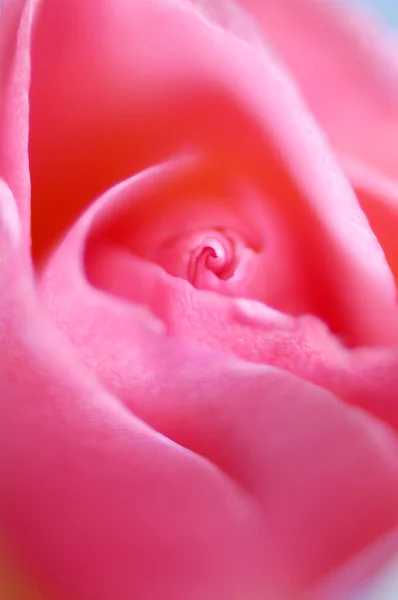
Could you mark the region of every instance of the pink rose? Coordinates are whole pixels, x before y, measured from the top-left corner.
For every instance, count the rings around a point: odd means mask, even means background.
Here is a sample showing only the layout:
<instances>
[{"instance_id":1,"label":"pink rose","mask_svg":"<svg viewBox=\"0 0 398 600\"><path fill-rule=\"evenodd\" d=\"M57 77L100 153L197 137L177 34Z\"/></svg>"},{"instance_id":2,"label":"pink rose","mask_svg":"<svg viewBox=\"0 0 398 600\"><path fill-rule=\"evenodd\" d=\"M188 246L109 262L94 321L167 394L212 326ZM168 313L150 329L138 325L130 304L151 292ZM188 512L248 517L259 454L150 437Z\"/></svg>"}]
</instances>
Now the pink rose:
<instances>
[{"instance_id":1,"label":"pink rose","mask_svg":"<svg viewBox=\"0 0 398 600\"><path fill-rule=\"evenodd\" d=\"M0 526L5 545L19 566L50 598L76 600L295 600L302 592L348 588L375 572L398 548L398 318L396 297L398 214L398 54L395 43L371 23L338 4L309 0L206 0L3 0L0 28Z\"/></svg>"}]
</instances>

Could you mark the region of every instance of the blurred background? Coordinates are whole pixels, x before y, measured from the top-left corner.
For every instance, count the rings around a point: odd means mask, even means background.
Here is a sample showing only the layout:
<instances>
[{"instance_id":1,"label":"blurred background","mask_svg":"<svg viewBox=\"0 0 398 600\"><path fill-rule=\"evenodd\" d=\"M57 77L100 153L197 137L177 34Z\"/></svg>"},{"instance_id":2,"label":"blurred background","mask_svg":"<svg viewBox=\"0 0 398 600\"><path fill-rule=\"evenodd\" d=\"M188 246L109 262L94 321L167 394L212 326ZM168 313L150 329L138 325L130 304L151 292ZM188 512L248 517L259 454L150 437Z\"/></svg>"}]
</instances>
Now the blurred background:
<instances>
[{"instance_id":1,"label":"blurred background","mask_svg":"<svg viewBox=\"0 0 398 600\"><path fill-rule=\"evenodd\" d=\"M398 28L398 0L348 0L354 3L371 8L378 11L389 24L397 28Z\"/></svg>"}]
</instances>

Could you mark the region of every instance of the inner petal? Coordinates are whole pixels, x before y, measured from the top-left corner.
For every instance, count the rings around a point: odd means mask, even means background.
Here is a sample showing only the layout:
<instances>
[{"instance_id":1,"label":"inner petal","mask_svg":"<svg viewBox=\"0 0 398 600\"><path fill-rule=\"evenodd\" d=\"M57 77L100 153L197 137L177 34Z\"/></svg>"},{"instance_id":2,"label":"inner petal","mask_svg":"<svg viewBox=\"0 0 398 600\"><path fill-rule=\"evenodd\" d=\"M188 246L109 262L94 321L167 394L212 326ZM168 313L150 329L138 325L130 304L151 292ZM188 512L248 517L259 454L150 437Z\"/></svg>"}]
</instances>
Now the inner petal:
<instances>
[{"instance_id":1,"label":"inner petal","mask_svg":"<svg viewBox=\"0 0 398 600\"><path fill-rule=\"evenodd\" d=\"M324 318L335 331L350 335L354 344L395 343L397 338L395 286L384 257L353 194L291 83L272 58L201 18L184 3L113 2L101 0L94 6L75 0L66 3L43 1L37 15L32 55L30 159L31 157L33 246L38 260L47 256L52 245L92 200L116 183L188 147L216 161L226 174L243 172L263 199L271 197L279 217L289 223L286 229L292 245L297 245L297 277L306 289L305 309ZM297 311L304 297L279 285L279 274L270 288L283 299L269 298L269 289L261 299L271 305ZM283 268L284 260L267 260L266 281L274 281L270 275ZM134 238L140 235L135 226Z\"/></svg>"},{"instance_id":2,"label":"inner petal","mask_svg":"<svg viewBox=\"0 0 398 600\"><path fill-rule=\"evenodd\" d=\"M195 287L199 289L212 289L228 295L247 297L256 296L260 297L264 291L261 287L264 282L260 272L264 269L264 253L257 252L235 231L222 228L215 228L207 230L198 230L186 234L178 238L169 240L153 253L152 258L159 264L163 266L168 273L186 279Z\"/></svg>"},{"instance_id":3,"label":"inner petal","mask_svg":"<svg viewBox=\"0 0 398 600\"><path fill-rule=\"evenodd\" d=\"M195 287L200 287L199 282L203 271L207 270L220 279L225 280L233 276L238 258L232 234L228 235L221 231L214 230L191 232L178 239L171 239L154 253L154 257L157 263L162 265L170 274L187 278Z\"/></svg>"},{"instance_id":4,"label":"inner petal","mask_svg":"<svg viewBox=\"0 0 398 600\"><path fill-rule=\"evenodd\" d=\"M255 299L289 313L300 314L312 308L305 281L302 277L302 258L299 254L288 224L278 214L271 201L263 197L239 176L225 178L224 174L204 161L179 158L152 169L115 187L106 194L89 236L85 255L88 277L98 285L111 289L136 301L145 300L143 281L133 290L128 282L133 280L132 270L136 264L143 279L159 277L154 266L171 276L185 280L198 290L212 290L230 296ZM126 260L130 263L129 274L123 275L120 269ZM119 264L108 265L111 256ZM149 290L145 302L151 304ZM146 268L148 273L144 276L142 271ZM147 285L153 289L153 282Z\"/></svg>"}]
</instances>

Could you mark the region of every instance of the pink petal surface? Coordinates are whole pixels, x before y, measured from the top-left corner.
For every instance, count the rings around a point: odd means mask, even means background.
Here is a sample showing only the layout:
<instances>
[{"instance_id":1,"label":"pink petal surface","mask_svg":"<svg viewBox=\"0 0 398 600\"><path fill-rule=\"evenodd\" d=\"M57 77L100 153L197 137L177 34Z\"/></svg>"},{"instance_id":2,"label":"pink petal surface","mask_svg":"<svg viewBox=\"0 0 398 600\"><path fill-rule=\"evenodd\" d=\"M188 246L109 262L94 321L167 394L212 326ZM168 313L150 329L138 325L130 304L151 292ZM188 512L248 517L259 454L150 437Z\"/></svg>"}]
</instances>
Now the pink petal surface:
<instances>
[{"instance_id":1,"label":"pink petal surface","mask_svg":"<svg viewBox=\"0 0 398 600\"><path fill-rule=\"evenodd\" d=\"M140 199L147 208L149 195L160 180L166 191L170 179L181 178L180 167L187 167L187 161L179 159L150 170L117 186L95 202L71 230L42 272L40 280L41 294L55 321L69 335L87 363L116 394L129 402L135 385L132 344L127 344L122 354L117 339L112 346L114 331L105 324L105 333L100 334L98 322L106 320L106 316L96 317L89 299L93 289L86 279L106 293L151 309L160 320L154 329L163 327L169 334L182 340L190 339L215 349L226 351L253 362L269 364L288 370L329 389L347 402L364 408L398 429L398 413L396 400L398 352L394 349L370 348L346 349L318 318L308 315L293 317L272 309L254 299L231 298L205 290L197 290L182 278L171 276L156 264L149 263L124 247L123 236L131 231L134 221L129 213ZM136 350L139 354L143 351L140 344ZM147 315L142 307L140 314Z\"/></svg>"},{"instance_id":2,"label":"pink petal surface","mask_svg":"<svg viewBox=\"0 0 398 600\"><path fill-rule=\"evenodd\" d=\"M36 582L32 581L31 575L26 572L15 558L15 555L10 550L9 543L5 539L2 533L0 543L0 597L10 600L46 600L46 595L42 593L43 589L39 591Z\"/></svg>"},{"instance_id":3,"label":"pink petal surface","mask_svg":"<svg viewBox=\"0 0 398 600\"><path fill-rule=\"evenodd\" d=\"M398 259L397 246L398 214L398 181L385 175L376 169L353 158L344 157L344 168L349 177L356 192L362 207L370 223L382 246L387 260L396 280L398 279Z\"/></svg>"},{"instance_id":4,"label":"pink petal surface","mask_svg":"<svg viewBox=\"0 0 398 600\"><path fill-rule=\"evenodd\" d=\"M373 546L366 548L346 563L338 570L324 580L309 593L305 596L306 600L315 600L358 599L375 600L391 597L396 588L396 553L398 542L398 530L394 530L378 540Z\"/></svg>"},{"instance_id":5,"label":"pink petal surface","mask_svg":"<svg viewBox=\"0 0 398 600\"><path fill-rule=\"evenodd\" d=\"M5 216L2 220L1 275L1 336L7 343L7 352L1 360L1 421L8 425L1 437L1 512L5 531L28 565L62 598L129 598L136 594L146 598L159 598L165 590L170 597L186 598L189 591L192 598L241 597L247 593L256 599L260 577L259 559L262 555L260 513L254 501L232 481L207 461L156 433L123 408L119 401L102 390L85 370L42 313L16 244L11 226L16 216L10 194L2 184L1 205Z\"/></svg>"},{"instance_id":6,"label":"pink petal surface","mask_svg":"<svg viewBox=\"0 0 398 600\"><path fill-rule=\"evenodd\" d=\"M175 341L137 318L136 308L87 288L83 297L92 304L83 323L89 326L88 315L95 320L98 344L106 343L101 326L108 328L106 342L124 363L123 350L128 353L135 376L134 392L128 410L94 381L70 348L41 313L28 276L12 240L10 224L14 222L15 212L9 192L3 185L1 197L7 219L3 219L1 265L2 287L2 335L7 335L8 352L2 361L2 421L8 424L1 438L1 496L2 512L7 533L28 565L63 597L86 598L130 597L136 593L143 598L218 598L263 597L266 590L294 592L312 583L336 564L398 523L398 477L396 437L386 428L319 389L273 368L253 365ZM155 430L138 420L134 414L143 417ZM156 578L149 576L156 565Z\"/></svg>"},{"instance_id":7,"label":"pink petal surface","mask_svg":"<svg viewBox=\"0 0 398 600\"><path fill-rule=\"evenodd\" d=\"M49 222L52 236L63 228L88 202L115 183L174 154L183 145L202 152L227 173L235 172L256 185L261 196L270 198L292 228L299 232L303 267L316 311L328 311L322 317L333 322L333 328L343 335L347 333L355 343L390 343L397 339L395 286L384 257L351 191L318 131L290 84L267 53L256 51L231 33L210 25L190 8L177 2L117 3L102 0L93 16L88 5L72 2L67 5L61 2L44 2L38 15L32 54L31 125L30 148L33 197L33 240L49 246ZM65 41L61 46L55 42L60 37ZM356 282L347 289L346 280ZM148 46L146 39L157 40Z\"/></svg>"},{"instance_id":8,"label":"pink petal surface","mask_svg":"<svg viewBox=\"0 0 398 600\"><path fill-rule=\"evenodd\" d=\"M343 165L374 231L388 256L389 264L397 277L396 252L394 241L396 220L394 206L396 202L393 179L398 176L398 153L396 147L398 128L398 45L393 32L388 32L375 13L356 10L347 3L316 0L284 0L274 3L260 2L256 0L240 0L240 4L250 12L257 28L283 59L313 113L322 126L334 148L338 151Z\"/></svg>"},{"instance_id":9,"label":"pink petal surface","mask_svg":"<svg viewBox=\"0 0 398 600\"><path fill-rule=\"evenodd\" d=\"M396 342L395 284L388 265L349 186L293 88L265 50L260 54L250 26L236 35L213 26L185 4L176 2L93 3L28 2L18 31L17 3L7 3L7 19L0 22L0 42L19 51L6 53L0 72L8 94L1 106L1 167L0 296L0 421L8 424L0 437L0 506L6 534L22 563L61 598L106 600L116 598L262 599L269 594L291 594L309 587L346 559L398 525L397 436L391 427L342 402L352 401L396 427L396 357L393 350L345 350L316 317L296 316L257 306L259 302L236 299L235 294L196 289L157 265L119 251L112 268L122 268L124 290L119 279L105 278L114 248L96 246L97 267L90 256L91 243L104 241L101 216L115 224L121 204L130 205L165 169L180 178L180 164L174 160L183 143L200 156L205 155L223 176L236 171L300 229L300 234L312 242L302 252L307 261L317 249L327 263L309 270L334 298L327 307L341 306L342 320L358 343ZM25 253L28 192L26 162L29 25L33 11L36 25L33 36L30 151L33 198L33 240L41 257L81 211L85 212L47 263L37 283ZM287 373L286 368L329 388L333 394ZM277 235L285 258L291 252ZM41 300L63 334L54 327ZM285 281L295 286L289 270ZM187 305L174 305L175 295ZM6 141L23 140L16 148Z\"/></svg>"},{"instance_id":10,"label":"pink petal surface","mask_svg":"<svg viewBox=\"0 0 398 600\"><path fill-rule=\"evenodd\" d=\"M24 0L6 0L1 4L0 35L0 83L1 87L0 106L0 169L1 175L12 189L20 209L23 221L25 239L29 240L30 200L30 192L28 146L28 96L30 69L30 59L29 44L32 19L32 3Z\"/></svg>"},{"instance_id":11,"label":"pink petal surface","mask_svg":"<svg viewBox=\"0 0 398 600\"><path fill-rule=\"evenodd\" d=\"M396 149L396 141L398 133L398 45L396 39L374 15L358 11L345 2L316 0L282 0L278 2L262 2L258 0L239 0L240 4L248 10L267 40L275 49L291 71L311 110L326 132L334 147L342 153L351 155L393 177L398 176L398 153Z\"/></svg>"}]
</instances>

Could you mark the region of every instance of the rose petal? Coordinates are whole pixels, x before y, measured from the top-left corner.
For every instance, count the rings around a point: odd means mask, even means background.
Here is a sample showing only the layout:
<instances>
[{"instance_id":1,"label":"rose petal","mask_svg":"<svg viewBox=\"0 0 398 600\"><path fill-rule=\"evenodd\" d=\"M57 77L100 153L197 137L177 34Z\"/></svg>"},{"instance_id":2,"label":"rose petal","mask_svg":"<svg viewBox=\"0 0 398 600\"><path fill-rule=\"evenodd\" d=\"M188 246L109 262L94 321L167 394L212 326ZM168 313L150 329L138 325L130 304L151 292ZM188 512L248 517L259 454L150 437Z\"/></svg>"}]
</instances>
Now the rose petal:
<instances>
[{"instance_id":1,"label":"rose petal","mask_svg":"<svg viewBox=\"0 0 398 600\"><path fill-rule=\"evenodd\" d=\"M361 407L398 429L398 406L396 401L398 355L395 349L370 348L346 349L320 320L306 315L296 318L271 309L260 302L230 298L204 290L196 290L186 281L169 275L156 265L143 261L129 251L104 242L102 229L112 226L112 219L121 219L127 232L130 225L124 211L141 196L145 199L160 182L182 177L180 169L187 166L185 160L175 160L156 167L115 187L96 201L71 230L41 273L40 286L43 299L59 327L68 333L90 366L96 371L100 368L102 380L128 402L136 384L130 362L141 352L141 343L136 344L136 351L130 343L124 350L117 341L115 348L104 341L113 339L115 328L125 334L126 323L133 334L142 336L142 327L158 331L165 329L169 334L184 340L191 339L210 347L228 352L254 362L270 364L287 370L327 388L347 402ZM108 320L106 306L111 311L116 306L122 322L119 326ZM86 257L90 237L97 240ZM92 284L102 289L105 294L92 293ZM102 323L103 334L98 333L98 321ZM114 295L120 298L116 305Z\"/></svg>"},{"instance_id":2,"label":"rose petal","mask_svg":"<svg viewBox=\"0 0 398 600\"><path fill-rule=\"evenodd\" d=\"M43 248L99 193L121 180L171 154L184 143L214 157L230 170L243 169L250 178L256 178L283 210L295 220L308 256L317 261L316 291L319 297L318 304L330 312L338 310L353 331L354 344L390 343L396 341L398 326L394 283L382 253L354 197L317 129L287 79L267 52L256 50L229 32L210 25L188 6L172 2L118 3L108 0L93 5L72 0L68 4L44 1L38 14L33 46L31 133L30 143L33 193L33 236ZM148 45L148 38L157 42Z\"/></svg>"},{"instance_id":3,"label":"rose petal","mask_svg":"<svg viewBox=\"0 0 398 600\"><path fill-rule=\"evenodd\" d=\"M307 596L304 600L334 600L338 598L342 600L375 600L379 599L390 600L390 596L385 594L391 593L391 600L396 592L396 562L398 546L398 530L394 530L380 539L377 543L365 549L326 579Z\"/></svg>"},{"instance_id":4,"label":"rose petal","mask_svg":"<svg viewBox=\"0 0 398 600\"><path fill-rule=\"evenodd\" d=\"M120 302L87 287L78 301L83 315L86 300L94 299L90 318L94 318L97 344L102 344L103 326L114 333L104 343L118 354L115 377L128 349L135 380L129 410L97 384L65 340L56 332L40 310L23 263L9 243L1 254L2 315L1 336L7 335L7 350L0 362L2 388L1 421L7 424L0 439L0 453L7 458L0 463L1 507L6 533L24 561L48 586L66 597L107 599L112 598L263 598L270 590L294 592L313 583L342 560L398 523L398 475L396 438L389 430L361 413L347 408L326 392L276 369L248 364L174 340L148 329L139 341L127 325ZM138 414L159 432L137 419Z\"/></svg>"},{"instance_id":5,"label":"rose petal","mask_svg":"<svg viewBox=\"0 0 398 600\"><path fill-rule=\"evenodd\" d=\"M343 157L343 164L346 172L356 192L357 196L374 232L379 240L396 281L398 281L398 260L397 245L398 219L398 186L397 181L384 175L376 169L350 157Z\"/></svg>"},{"instance_id":6,"label":"rose petal","mask_svg":"<svg viewBox=\"0 0 398 600\"><path fill-rule=\"evenodd\" d=\"M28 581L27 574L21 571L20 565L16 564L12 559L12 554L7 544L4 544L4 536L2 536L0 546L0 597L9 600L45 600L49 598L39 593L36 585L32 585L32 581Z\"/></svg>"},{"instance_id":7,"label":"rose petal","mask_svg":"<svg viewBox=\"0 0 398 600\"><path fill-rule=\"evenodd\" d=\"M33 9L31 0L8 0L0 5L0 83L1 87L0 104L0 176L5 180L12 190L19 207L23 221L23 231L27 244L29 240L30 218L30 189L28 151L28 92L30 76L30 53L29 49Z\"/></svg>"},{"instance_id":8,"label":"rose petal","mask_svg":"<svg viewBox=\"0 0 398 600\"><path fill-rule=\"evenodd\" d=\"M396 141L398 134L398 45L392 34L377 19L376 13L372 16L354 8L345 2L312 0L283 0L276 2L264 2L260 0L239 0L239 2L256 20L265 38L281 56L292 73L311 110L327 133L334 147L363 161L394 177L398 176L398 153L396 149Z\"/></svg>"},{"instance_id":9,"label":"rose petal","mask_svg":"<svg viewBox=\"0 0 398 600\"><path fill-rule=\"evenodd\" d=\"M1 421L7 424L0 438L0 472L2 512L8 535L27 564L65 597L80 598L168 597L178 598L263 597L271 585L293 589L308 585L353 552L397 524L398 475L396 438L388 429L357 411L349 409L327 393L273 368L251 365L169 339L145 323L137 324L138 309L91 289L84 280L60 302L57 285L48 298L70 335L89 335L93 346L85 345L100 378L104 367L111 370L115 362L100 363L102 350L110 347L120 369L125 359L136 382L128 410L90 375L67 342L54 329L37 304L29 266L21 250L20 226L9 190L1 188L2 220L0 261ZM75 308L80 305L81 332L67 329L76 317ZM113 385L118 385L119 371L115 368ZM146 426L131 411L149 420ZM157 577L147 577L157 565ZM160 384L152 397L154 379Z\"/></svg>"},{"instance_id":10,"label":"rose petal","mask_svg":"<svg viewBox=\"0 0 398 600\"><path fill-rule=\"evenodd\" d=\"M0 408L3 427L0 444L0 516L4 532L24 566L56 596L79 599L142 598L229 598L256 597L263 586L263 518L254 499L215 465L159 434L126 410L118 400L105 391L82 365L73 351L42 312L23 255L9 242L11 231L3 218L0 222L0 281L1 399ZM2 186L0 196L2 215L14 210L9 190Z\"/></svg>"}]
</instances>

